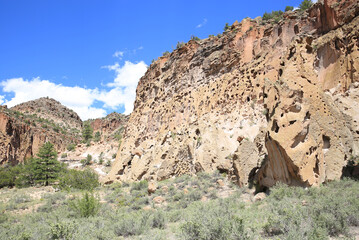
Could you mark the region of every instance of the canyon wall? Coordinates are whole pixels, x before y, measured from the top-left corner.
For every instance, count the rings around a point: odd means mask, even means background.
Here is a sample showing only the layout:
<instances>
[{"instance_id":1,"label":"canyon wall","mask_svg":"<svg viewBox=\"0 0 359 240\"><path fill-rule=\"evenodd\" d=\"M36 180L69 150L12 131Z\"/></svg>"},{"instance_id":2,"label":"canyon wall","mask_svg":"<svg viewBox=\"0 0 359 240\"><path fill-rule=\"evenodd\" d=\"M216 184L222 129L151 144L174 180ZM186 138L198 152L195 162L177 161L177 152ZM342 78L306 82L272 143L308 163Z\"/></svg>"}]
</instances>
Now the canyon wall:
<instances>
[{"instance_id":1,"label":"canyon wall","mask_svg":"<svg viewBox=\"0 0 359 240\"><path fill-rule=\"evenodd\" d=\"M316 4L307 11L286 12L279 22L245 18L241 23L236 22L223 34L198 41L192 40L168 55L161 57L151 65L138 84L134 111L131 115L114 165L107 181L124 180L151 179L160 180L183 174L194 174L200 171L219 171L228 173L241 185L252 183L265 187L273 186L278 181L293 185L308 186L340 178L344 167L350 159L359 154L358 142L359 132L358 120L359 84L359 4L358 0L340 1L325 0Z\"/></svg>"}]
</instances>

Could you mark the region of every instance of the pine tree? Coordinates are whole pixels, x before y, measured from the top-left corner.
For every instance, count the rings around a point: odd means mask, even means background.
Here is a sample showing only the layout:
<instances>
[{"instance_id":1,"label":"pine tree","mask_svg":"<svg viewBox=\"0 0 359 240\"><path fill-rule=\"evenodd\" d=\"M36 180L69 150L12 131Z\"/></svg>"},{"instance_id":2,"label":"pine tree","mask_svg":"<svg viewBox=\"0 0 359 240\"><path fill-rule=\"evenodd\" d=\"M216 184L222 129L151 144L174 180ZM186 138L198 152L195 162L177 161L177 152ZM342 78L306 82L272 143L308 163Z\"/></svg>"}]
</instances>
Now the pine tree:
<instances>
[{"instance_id":1,"label":"pine tree","mask_svg":"<svg viewBox=\"0 0 359 240\"><path fill-rule=\"evenodd\" d=\"M312 0L303 0L300 5L300 7L299 5L300 10L304 11L310 8L310 6L311 8L313 4Z\"/></svg>"},{"instance_id":2,"label":"pine tree","mask_svg":"<svg viewBox=\"0 0 359 240\"><path fill-rule=\"evenodd\" d=\"M37 154L37 158L34 158L32 162L33 175L35 182L45 184L45 186L47 186L58 178L58 175L61 169L61 167L60 163L57 159L57 153L54 148L53 144L49 142L47 142L39 149L39 153Z\"/></svg>"},{"instance_id":3,"label":"pine tree","mask_svg":"<svg viewBox=\"0 0 359 240\"><path fill-rule=\"evenodd\" d=\"M88 122L87 121L84 125L82 133L83 139L84 142L88 142L93 136L92 137L93 131L93 130Z\"/></svg>"}]
</instances>

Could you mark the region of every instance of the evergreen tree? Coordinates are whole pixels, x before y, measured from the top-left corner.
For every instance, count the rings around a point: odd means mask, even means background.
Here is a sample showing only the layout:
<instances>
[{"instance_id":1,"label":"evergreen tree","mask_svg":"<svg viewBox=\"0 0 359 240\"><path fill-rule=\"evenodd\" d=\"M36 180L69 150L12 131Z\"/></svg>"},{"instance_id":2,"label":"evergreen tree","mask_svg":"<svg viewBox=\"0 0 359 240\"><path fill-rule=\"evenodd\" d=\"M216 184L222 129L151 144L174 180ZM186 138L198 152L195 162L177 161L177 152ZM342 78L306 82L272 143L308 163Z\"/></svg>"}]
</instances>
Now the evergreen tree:
<instances>
[{"instance_id":1,"label":"evergreen tree","mask_svg":"<svg viewBox=\"0 0 359 240\"><path fill-rule=\"evenodd\" d=\"M57 153L54 148L53 144L49 142L47 142L39 149L39 153L37 154L37 158L34 158L32 162L33 173L33 177L35 182L45 184L45 186L47 186L58 178L58 175L61 169L61 167L60 163L57 159Z\"/></svg>"},{"instance_id":2,"label":"evergreen tree","mask_svg":"<svg viewBox=\"0 0 359 240\"><path fill-rule=\"evenodd\" d=\"M88 122L87 121L84 125L82 133L83 140L84 142L88 142L93 136L92 137L93 131L93 130Z\"/></svg>"},{"instance_id":3,"label":"evergreen tree","mask_svg":"<svg viewBox=\"0 0 359 240\"><path fill-rule=\"evenodd\" d=\"M300 5L300 7L299 5L300 10L304 11L310 8L313 4L312 0L303 0Z\"/></svg>"}]
</instances>

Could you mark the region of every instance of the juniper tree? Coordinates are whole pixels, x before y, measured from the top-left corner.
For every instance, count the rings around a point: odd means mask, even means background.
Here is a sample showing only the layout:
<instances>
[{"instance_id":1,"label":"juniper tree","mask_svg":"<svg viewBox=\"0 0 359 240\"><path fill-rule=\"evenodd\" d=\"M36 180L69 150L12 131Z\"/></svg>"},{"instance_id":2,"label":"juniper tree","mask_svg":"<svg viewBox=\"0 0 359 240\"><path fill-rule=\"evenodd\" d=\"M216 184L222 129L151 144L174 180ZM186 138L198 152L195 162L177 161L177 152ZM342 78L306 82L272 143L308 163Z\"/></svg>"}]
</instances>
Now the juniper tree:
<instances>
[{"instance_id":1,"label":"juniper tree","mask_svg":"<svg viewBox=\"0 0 359 240\"><path fill-rule=\"evenodd\" d=\"M88 122L87 121L84 125L82 133L83 140L84 142L88 142L93 136L92 137L93 131L93 130Z\"/></svg>"},{"instance_id":2,"label":"juniper tree","mask_svg":"<svg viewBox=\"0 0 359 240\"><path fill-rule=\"evenodd\" d=\"M44 184L46 186L55 181L58 177L61 167L60 163L57 159L57 153L54 148L53 144L49 142L47 142L39 149L39 153L37 154L37 158L34 158L32 161L33 177L35 182L38 183Z\"/></svg>"}]
</instances>

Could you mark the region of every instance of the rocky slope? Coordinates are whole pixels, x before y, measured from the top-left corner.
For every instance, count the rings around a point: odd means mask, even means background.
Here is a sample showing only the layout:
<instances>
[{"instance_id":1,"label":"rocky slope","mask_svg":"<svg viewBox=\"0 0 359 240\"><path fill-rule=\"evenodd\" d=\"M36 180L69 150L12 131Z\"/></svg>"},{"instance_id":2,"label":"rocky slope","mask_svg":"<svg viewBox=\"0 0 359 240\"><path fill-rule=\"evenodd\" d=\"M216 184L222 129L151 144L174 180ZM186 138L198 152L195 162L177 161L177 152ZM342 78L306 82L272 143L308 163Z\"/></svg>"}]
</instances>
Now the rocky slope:
<instances>
[{"instance_id":1,"label":"rocky slope","mask_svg":"<svg viewBox=\"0 0 359 240\"><path fill-rule=\"evenodd\" d=\"M83 123L79 116L74 111L69 109L56 100L49 98L41 98L35 100L23 103L9 109L5 106L0 106L0 166L6 163L14 165L25 160L25 159L35 155L43 144L48 141L52 142L59 154L59 159L66 161L72 164L79 165L79 161L85 158L89 154L93 156L94 161L99 161L100 155L104 162L113 161L113 155L116 155L123 130L128 120L128 116L117 113L112 113L105 117L100 119L93 119L89 121L94 133L99 132L101 138L92 141L89 146L80 143L82 139L81 135ZM68 151L69 144L77 147L72 151ZM62 153L66 153L66 157L61 158Z\"/></svg>"},{"instance_id":2,"label":"rocky slope","mask_svg":"<svg viewBox=\"0 0 359 240\"><path fill-rule=\"evenodd\" d=\"M94 133L99 132L101 137L100 141L106 141L113 140L117 139L118 141L121 135L122 137L122 132L129 118L129 116L114 112L110 114L103 118L93 119L88 120L92 129Z\"/></svg>"},{"instance_id":3,"label":"rocky slope","mask_svg":"<svg viewBox=\"0 0 359 240\"><path fill-rule=\"evenodd\" d=\"M11 108L13 110L21 112L25 114L36 114L38 117L52 121L56 124L60 125L61 127L70 128L81 129L82 125L82 122L79 116L72 110L64 106L59 102L54 99L45 97L23 103L22 103Z\"/></svg>"},{"instance_id":4,"label":"rocky slope","mask_svg":"<svg viewBox=\"0 0 359 240\"><path fill-rule=\"evenodd\" d=\"M279 181L289 184L305 186L318 184L341 177L343 168L349 160L358 154L359 116L357 106L359 99L359 16L359 2L355 0L341 1L326 0L316 4L307 12L287 12L279 23L265 22L260 18L244 20L240 23L236 22L223 34L199 41L192 40L167 56L161 57L151 65L144 77L139 81L134 111L130 117L116 161L108 180L163 179L182 174L193 174L199 171L212 171L217 169L230 174L243 186L251 182L263 187L269 187Z\"/></svg>"},{"instance_id":5,"label":"rocky slope","mask_svg":"<svg viewBox=\"0 0 359 240\"><path fill-rule=\"evenodd\" d=\"M48 141L54 144L56 150L60 151L64 151L69 143L77 143L80 139L78 133L69 131L65 128L62 128L50 120L38 117L35 113L24 114L20 112L9 109L5 106L0 106L0 165L9 164L14 165L25 160L25 159L35 155L43 144Z\"/></svg>"},{"instance_id":6,"label":"rocky slope","mask_svg":"<svg viewBox=\"0 0 359 240\"><path fill-rule=\"evenodd\" d=\"M107 174L109 167L115 159L115 157L122 139L123 130L126 126L129 116L113 112L105 117L103 118L93 119L87 120L93 130L93 135L96 135L97 131L100 135L100 138L96 139L96 137L93 138L91 144L78 144L73 150L69 150L65 151L59 156L61 161L68 163L70 168L82 168L81 160L86 158L89 155L91 155L92 159L90 167L94 169L102 178Z\"/></svg>"}]
</instances>

